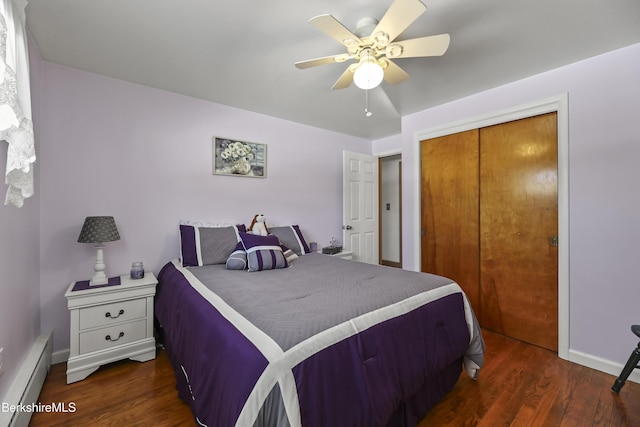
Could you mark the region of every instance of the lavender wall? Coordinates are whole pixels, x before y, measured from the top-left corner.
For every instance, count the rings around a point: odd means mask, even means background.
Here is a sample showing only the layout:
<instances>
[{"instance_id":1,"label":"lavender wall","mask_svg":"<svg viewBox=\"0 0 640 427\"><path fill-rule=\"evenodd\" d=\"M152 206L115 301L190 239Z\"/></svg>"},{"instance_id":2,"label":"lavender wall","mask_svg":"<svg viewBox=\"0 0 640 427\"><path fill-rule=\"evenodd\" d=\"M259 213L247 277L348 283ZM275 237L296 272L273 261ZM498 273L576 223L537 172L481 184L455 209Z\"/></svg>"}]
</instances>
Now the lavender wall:
<instances>
[{"instance_id":1,"label":"lavender wall","mask_svg":"<svg viewBox=\"0 0 640 427\"><path fill-rule=\"evenodd\" d=\"M178 255L177 229L179 219L249 223L255 213L264 213L270 225L299 224L308 239L326 243L333 237L341 238L342 184L342 150L370 153L369 141L166 92L44 62L43 67L43 116L40 122L41 226L41 244L42 327L54 330L54 352L69 347L69 318L64 293L70 281L91 278L96 252L92 245L76 243L84 218L89 215L114 215L122 240L105 244L105 258L108 275L127 274L133 261L143 261L146 269L157 273L161 266ZM214 135L267 144L267 179L212 176L212 139Z\"/></svg>"},{"instance_id":2,"label":"lavender wall","mask_svg":"<svg viewBox=\"0 0 640 427\"><path fill-rule=\"evenodd\" d=\"M21 209L4 206L4 194L7 186L2 185L2 204L0 210L0 273L0 345L4 350L3 355L5 372L0 378L0 402L7 391L20 366L40 330L39 313L39 252L38 248L39 200L38 194L27 200ZM4 141L0 141L0 158L6 159L7 145ZM4 161L0 167L5 170Z\"/></svg>"},{"instance_id":3,"label":"lavender wall","mask_svg":"<svg viewBox=\"0 0 640 427\"><path fill-rule=\"evenodd\" d=\"M38 180L40 160L38 156L35 171L35 195L25 201L23 208L4 206L6 187L3 183L0 187L0 196L2 201L0 205L0 347L4 348L3 356L4 362L4 373L0 378L0 402L2 402L23 361L40 332L39 239L40 199ZM37 50L30 46L30 59L32 63L30 70L32 78L32 119L38 120L40 70ZM0 140L0 169L4 173L6 167L7 143ZM39 147L37 139L39 135L36 130L36 151Z\"/></svg>"},{"instance_id":4,"label":"lavender wall","mask_svg":"<svg viewBox=\"0 0 640 427\"><path fill-rule=\"evenodd\" d=\"M564 93L569 93L569 207L570 239L569 258L570 290L570 351L575 355L585 355L589 358L624 363L637 341L629 331L630 324L639 322L637 303L640 299L636 265L640 257L640 202L637 186L640 181L640 121L640 45L635 45L427 110L403 118L402 140L389 139L373 142L373 153L398 149L403 153L403 195L415 194L416 176L414 165L415 134L430 128L471 118ZM420 233L413 228L417 201L409 197L403 197L403 254L405 268L414 269L414 240Z\"/></svg>"}]
</instances>

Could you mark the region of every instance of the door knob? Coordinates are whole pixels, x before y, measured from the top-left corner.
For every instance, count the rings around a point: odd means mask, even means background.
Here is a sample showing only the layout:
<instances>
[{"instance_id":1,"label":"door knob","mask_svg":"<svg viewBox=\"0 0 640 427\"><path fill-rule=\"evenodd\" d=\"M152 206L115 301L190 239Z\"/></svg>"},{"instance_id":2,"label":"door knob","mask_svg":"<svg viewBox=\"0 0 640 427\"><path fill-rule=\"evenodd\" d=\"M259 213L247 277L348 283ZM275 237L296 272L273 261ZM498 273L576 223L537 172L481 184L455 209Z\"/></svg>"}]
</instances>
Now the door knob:
<instances>
[{"instance_id":1,"label":"door knob","mask_svg":"<svg viewBox=\"0 0 640 427\"><path fill-rule=\"evenodd\" d=\"M342 228L346 230L351 230L353 227L349 225L344 226Z\"/></svg>"}]
</instances>

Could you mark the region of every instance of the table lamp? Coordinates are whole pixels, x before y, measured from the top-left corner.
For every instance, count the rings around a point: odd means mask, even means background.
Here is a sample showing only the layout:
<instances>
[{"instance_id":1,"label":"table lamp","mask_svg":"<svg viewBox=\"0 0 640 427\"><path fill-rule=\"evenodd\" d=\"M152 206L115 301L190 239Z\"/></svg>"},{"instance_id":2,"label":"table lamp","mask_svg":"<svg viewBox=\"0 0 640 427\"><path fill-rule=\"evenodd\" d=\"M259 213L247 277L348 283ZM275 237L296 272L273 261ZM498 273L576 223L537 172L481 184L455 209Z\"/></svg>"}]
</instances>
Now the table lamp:
<instances>
[{"instance_id":1,"label":"table lamp","mask_svg":"<svg viewBox=\"0 0 640 427\"><path fill-rule=\"evenodd\" d=\"M103 255L104 242L118 241L120 238L113 216L90 216L85 219L81 232L78 238L78 242L83 243L94 243L97 250L97 257L94 269L95 273L89 284L92 285L100 285L108 283L108 279L105 273L105 267Z\"/></svg>"}]
</instances>

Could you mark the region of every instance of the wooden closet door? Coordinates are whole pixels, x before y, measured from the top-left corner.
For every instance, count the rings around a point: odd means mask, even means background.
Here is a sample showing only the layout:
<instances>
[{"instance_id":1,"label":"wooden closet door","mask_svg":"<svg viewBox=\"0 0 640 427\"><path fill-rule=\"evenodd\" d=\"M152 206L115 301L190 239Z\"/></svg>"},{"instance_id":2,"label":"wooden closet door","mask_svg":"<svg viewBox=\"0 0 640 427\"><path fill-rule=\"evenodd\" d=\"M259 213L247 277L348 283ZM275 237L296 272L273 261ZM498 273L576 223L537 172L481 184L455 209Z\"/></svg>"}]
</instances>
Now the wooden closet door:
<instances>
[{"instance_id":1,"label":"wooden closet door","mask_svg":"<svg viewBox=\"0 0 640 427\"><path fill-rule=\"evenodd\" d=\"M557 250L557 126L556 113L543 115L480 129L480 283L482 307L479 324L490 330L556 351L558 339L557 270L558 265Z\"/></svg>"},{"instance_id":2,"label":"wooden closet door","mask_svg":"<svg viewBox=\"0 0 640 427\"><path fill-rule=\"evenodd\" d=\"M422 271L449 277L461 286L467 296L474 311L480 312L479 265L479 240L478 129L427 140L421 141L421 181L422 195L421 199Z\"/></svg>"}]
</instances>

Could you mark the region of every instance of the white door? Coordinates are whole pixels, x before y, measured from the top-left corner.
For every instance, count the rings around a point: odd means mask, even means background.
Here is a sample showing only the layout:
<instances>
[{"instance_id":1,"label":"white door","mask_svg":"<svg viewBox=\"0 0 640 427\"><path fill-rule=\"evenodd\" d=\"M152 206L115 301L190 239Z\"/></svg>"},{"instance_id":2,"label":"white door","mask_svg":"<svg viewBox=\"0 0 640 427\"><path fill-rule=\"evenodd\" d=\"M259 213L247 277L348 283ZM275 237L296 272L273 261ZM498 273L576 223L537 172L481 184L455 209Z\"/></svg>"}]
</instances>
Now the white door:
<instances>
[{"instance_id":1,"label":"white door","mask_svg":"<svg viewBox=\"0 0 640 427\"><path fill-rule=\"evenodd\" d=\"M378 159L374 156L343 151L343 250L353 252L353 260L374 264L379 263L378 210Z\"/></svg>"}]
</instances>

